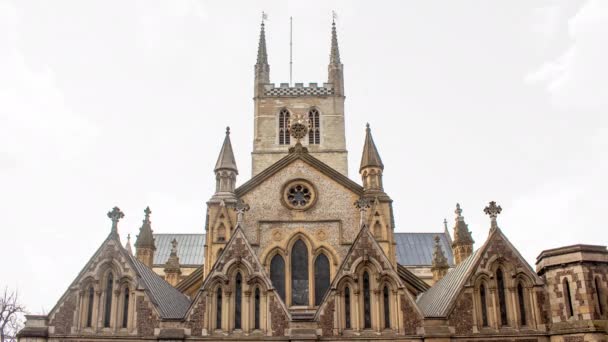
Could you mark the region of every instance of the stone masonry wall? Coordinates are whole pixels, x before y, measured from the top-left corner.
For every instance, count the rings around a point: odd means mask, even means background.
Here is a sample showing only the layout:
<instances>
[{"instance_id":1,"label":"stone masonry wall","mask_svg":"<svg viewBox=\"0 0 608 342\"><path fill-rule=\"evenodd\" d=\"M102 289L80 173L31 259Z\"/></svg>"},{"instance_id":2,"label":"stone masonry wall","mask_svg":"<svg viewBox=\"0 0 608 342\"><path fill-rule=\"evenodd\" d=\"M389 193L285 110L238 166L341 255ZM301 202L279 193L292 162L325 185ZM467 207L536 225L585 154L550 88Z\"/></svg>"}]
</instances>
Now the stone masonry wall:
<instances>
[{"instance_id":1,"label":"stone masonry wall","mask_svg":"<svg viewBox=\"0 0 608 342\"><path fill-rule=\"evenodd\" d=\"M48 325L55 327L55 334L70 334L73 323L74 315L76 308L76 294L69 294L68 296Z\"/></svg>"},{"instance_id":2,"label":"stone masonry wall","mask_svg":"<svg viewBox=\"0 0 608 342\"><path fill-rule=\"evenodd\" d=\"M471 293L465 292L460 294L457 300L454 308L449 316L448 320L450 325L455 327L456 334L473 334L473 298Z\"/></svg>"},{"instance_id":3,"label":"stone masonry wall","mask_svg":"<svg viewBox=\"0 0 608 342\"><path fill-rule=\"evenodd\" d=\"M159 320L150 303L142 296L138 296L136 302L137 324L137 331L139 336L145 337L149 337L154 336L154 329L159 327Z\"/></svg>"}]
</instances>

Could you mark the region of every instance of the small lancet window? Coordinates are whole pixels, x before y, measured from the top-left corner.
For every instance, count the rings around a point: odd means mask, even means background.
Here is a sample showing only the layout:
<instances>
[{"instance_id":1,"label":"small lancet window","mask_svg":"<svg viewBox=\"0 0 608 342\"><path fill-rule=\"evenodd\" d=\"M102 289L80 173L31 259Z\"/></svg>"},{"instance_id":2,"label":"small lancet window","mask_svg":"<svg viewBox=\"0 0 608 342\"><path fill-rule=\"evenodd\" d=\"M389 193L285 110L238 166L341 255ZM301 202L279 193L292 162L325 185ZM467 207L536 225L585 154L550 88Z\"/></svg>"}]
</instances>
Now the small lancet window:
<instances>
[{"instance_id":1,"label":"small lancet window","mask_svg":"<svg viewBox=\"0 0 608 342\"><path fill-rule=\"evenodd\" d=\"M486 288L484 284L480 284L480 302L481 306L482 324L483 327L487 327L488 325L487 305L486 294Z\"/></svg>"},{"instance_id":2,"label":"small lancet window","mask_svg":"<svg viewBox=\"0 0 608 342\"><path fill-rule=\"evenodd\" d=\"M122 327L127 329L128 323L129 303L129 296L130 296L128 287L127 286L124 290L123 305L123 307Z\"/></svg>"},{"instance_id":3,"label":"small lancet window","mask_svg":"<svg viewBox=\"0 0 608 342\"><path fill-rule=\"evenodd\" d=\"M311 145L316 144L320 144L320 127L319 114L318 110L314 108L310 110L308 115L309 119L310 126L309 135L309 144Z\"/></svg>"},{"instance_id":4,"label":"small lancet window","mask_svg":"<svg viewBox=\"0 0 608 342\"><path fill-rule=\"evenodd\" d=\"M254 296L254 329L260 329L260 291L259 287L255 289Z\"/></svg>"},{"instance_id":5,"label":"small lancet window","mask_svg":"<svg viewBox=\"0 0 608 342\"><path fill-rule=\"evenodd\" d=\"M497 283L500 314L501 326L508 326L508 321L506 303L505 287L503 274L502 269L498 268L496 272L496 277Z\"/></svg>"},{"instance_id":6,"label":"small lancet window","mask_svg":"<svg viewBox=\"0 0 608 342\"><path fill-rule=\"evenodd\" d=\"M390 308L389 291L387 286L384 286L383 293L383 299L384 319L384 328L388 330L391 326L390 325Z\"/></svg>"},{"instance_id":7,"label":"small lancet window","mask_svg":"<svg viewBox=\"0 0 608 342\"><path fill-rule=\"evenodd\" d=\"M242 277L240 273L237 273L235 281L235 329L241 329L242 327L241 323L242 321L241 309L242 299Z\"/></svg>"},{"instance_id":8,"label":"small lancet window","mask_svg":"<svg viewBox=\"0 0 608 342\"><path fill-rule=\"evenodd\" d=\"M292 301L292 305L309 305L309 275L308 252L306 244L301 240L297 240L293 246L291 254L291 263Z\"/></svg>"},{"instance_id":9,"label":"small lancet window","mask_svg":"<svg viewBox=\"0 0 608 342\"><path fill-rule=\"evenodd\" d=\"M563 284L563 294L565 299L566 309L566 313L568 318L572 317L574 313L571 298L571 293L568 279L564 277Z\"/></svg>"},{"instance_id":10,"label":"small lancet window","mask_svg":"<svg viewBox=\"0 0 608 342\"><path fill-rule=\"evenodd\" d=\"M94 297L94 291L93 287L90 287L88 293L88 303L87 310L86 327L92 327L92 317L93 313Z\"/></svg>"},{"instance_id":11,"label":"small lancet window","mask_svg":"<svg viewBox=\"0 0 608 342\"><path fill-rule=\"evenodd\" d=\"M371 301L370 290L370 283L369 274L366 272L364 272L363 277L363 291L364 313L364 329L371 329L371 306L370 299Z\"/></svg>"},{"instance_id":12,"label":"small lancet window","mask_svg":"<svg viewBox=\"0 0 608 342\"><path fill-rule=\"evenodd\" d=\"M222 289L218 287L216 298L216 329L222 329Z\"/></svg>"},{"instance_id":13,"label":"small lancet window","mask_svg":"<svg viewBox=\"0 0 608 342\"><path fill-rule=\"evenodd\" d=\"M319 254L316 259L315 262L314 276L315 280L315 305L320 305L326 292L329 287L330 283L330 267L328 258L323 254Z\"/></svg>"},{"instance_id":14,"label":"small lancet window","mask_svg":"<svg viewBox=\"0 0 608 342\"><path fill-rule=\"evenodd\" d=\"M290 143L289 124L290 114L288 110L286 109L282 109L279 114L279 125L278 129L279 137L279 144L282 145L289 145Z\"/></svg>"},{"instance_id":15,"label":"small lancet window","mask_svg":"<svg viewBox=\"0 0 608 342\"><path fill-rule=\"evenodd\" d=\"M344 293L345 309L345 328L350 330L351 326L351 313L350 292L349 287L345 287Z\"/></svg>"},{"instance_id":16,"label":"small lancet window","mask_svg":"<svg viewBox=\"0 0 608 342\"><path fill-rule=\"evenodd\" d=\"M598 312L601 317L604 313L604 309L602 299L602 292L601 285L599 277L595 277L594 282L596 294L598 305Z\"/></svg>"},{"instance_id":17,"label":"small lancet window","mask_svg":"<svg viewBox=\"0 0 608 342\"><path fill-rule=\"evenodd\" d=\"M271 281L273 285L276 289L283 302L285 302L285 262L282 256L277 254L271 259L270 271L270 275Z\"/></svg>"},{"instance_id":18,"label":"small lancet window","mask_svg":"<svg viewBox=\"0 0 608 342\"><path fill-rule=\"evenodd\" d=\"M111 317L111 312L113 292L113 277L112 273L109 273L107 280L105 295L104 321L104 327L110 327Z\"/></svg>"},{"instance_id":19,"label":"small lancet window","mask_svg":"<svg viewBox=\"0 0 608 342\"><path fill-rule=\"evenodd\" d=\"M520 323L523 327L527 324L526 313L525 303L525 299L524 294L525 296L525 291L523 286L521 282L519 282L517 288L518 302L519 306L520 316Z\"/></svg>"}]
</instances>

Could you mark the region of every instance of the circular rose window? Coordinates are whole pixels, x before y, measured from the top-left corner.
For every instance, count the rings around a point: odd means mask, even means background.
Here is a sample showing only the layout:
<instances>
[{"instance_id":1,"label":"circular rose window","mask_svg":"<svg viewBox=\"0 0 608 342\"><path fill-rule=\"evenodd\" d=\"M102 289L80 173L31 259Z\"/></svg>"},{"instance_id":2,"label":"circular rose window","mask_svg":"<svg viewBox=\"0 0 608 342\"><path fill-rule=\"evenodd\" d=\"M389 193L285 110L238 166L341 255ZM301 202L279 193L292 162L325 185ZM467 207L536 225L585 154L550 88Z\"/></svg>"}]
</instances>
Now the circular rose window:
<instances>
[{"instance_id":1,"label":"circular rose window","mask_svg":"<svg viewBox=\"0 0 608 342\"><path fill-rule=\"evenodd\" d=\"M314 188L310 182L303 180L296 180L291 182L284 186L283 195L283 201L286 206L292 209L301 210L305 210L311 207L314 203L316 199L316 193Z\"/></svg>"}]
</instances>

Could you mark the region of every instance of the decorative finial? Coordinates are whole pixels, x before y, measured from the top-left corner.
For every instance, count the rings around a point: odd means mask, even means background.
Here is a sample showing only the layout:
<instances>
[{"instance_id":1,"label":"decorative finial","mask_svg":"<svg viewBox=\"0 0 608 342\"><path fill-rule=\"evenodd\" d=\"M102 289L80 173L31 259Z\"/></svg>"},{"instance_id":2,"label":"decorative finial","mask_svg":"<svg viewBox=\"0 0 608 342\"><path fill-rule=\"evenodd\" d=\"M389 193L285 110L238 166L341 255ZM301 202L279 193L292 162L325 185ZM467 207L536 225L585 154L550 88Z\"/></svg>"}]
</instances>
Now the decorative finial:
<instances>
[{"instance_id":1,"label":"decorative finial","mask_svg":"<svg viewBox=\"0 0 608 342\"><path fill-rule=\"evenodd\" d=\"M334 10L332 10L332 25L336 26L335 25L336 20L338 17L337 12Z\"/></svg>"},{"instance_id":2,"label":"decorative finial","mask_svg":"<svg viewBox=\"0 0 608 342\"><path fill-rule=\"evenodd\" d=\"M361 198L356 201L355 200L354 206L359 209L360 213L360 226L362 227L364 224L366 216L367 209L371 208L371 203L369 199L367 198Z\"/></svg>"},{"instance_id":3,"label":"decorative finial","mask_svg":"<svg viewBox=\"0 0 608 342\"><path fill-rule=\"evenodd\" d=\"M448 222L446 218L444 218L443 222L445 230L448 231Z\"/></svg>"},{"instance_id":4,"label":"decorative finial","mask_svg":"<svg viewBox=\"0 0 608 342\"><path fill-rule=\"evenodd\" d=\"M265 20L268 20L268 14L266 12L262 11L262 20L261 22L263 27Z\"/></svg>"},{"instance_id":5,"label":"decorative finial","mask_svg":"<svg viewBox=\"0 0 608 342\"><path fill-rule=\"evenodd\" d=\"M230 135L230 128L228 125L226 128L226 135Z\"/></svg>"},{"instance_id":6,"label":"decorative finial","mask_svg":"<svg viewBox=\"0 0 608 342\"><path fill-rule=\"evenodd\" d=\"M125 245L125 248L130 255L134 254L132 252L132 250L130 240L130 234L128 234L127 237L127 241Z\"/></svg>"},{"instance_id":7,"label":"decorative finial","mask_svg":"<svg viewBox=\"0 0 608 342\"><path fill-rule=\"evenodd\" d=\"M456 203L456 208L455 212L456 216L455 220L458 221L464 221L464 217L462 215L463 209L462 211L461 207L459 203Z\"/></svg>"},{"instance_id":8,"label":"decorative finial","mask_svg":"<svg viewBox=\"0 0 608 342\"><path fill-rule=\"evenodd\" d=\"M117 227L118 221L124 217L124 213L117 207L114 207L111 211L107 213L107 216L111 219L112 223L112 232L115 233L117 232Z\"/></svg>"},{"instance_id":9,"label":"decorative finial","mask_svg":"<svg viewBox=\"0 0 608 342\"><path fill-rule=\"evenodd\" d=\"M250 210L250 206L247 204L241 199L239 199L234 205L234 210L236 211L237 215L237 225L241 225L243 221L243 219L244 213Z\"/></svg>"},{"instance_id":10,"label":"decorative finial","mask_svg":"<svg viewBox=\"0 0 608 342\"><path fill-rule=\"evenodd\" d=\"M144 221L145 223L149 223L150 221L150 217L151 211L149 207L150 206L147 206L144 211L145 215Z\"/></svg>"},{"instance_id":11,"label":"decorative finial","mask_svg":"<svg viewBox=\"0 0 608 342\"><path fill-rule=\"evenodd\" d=\"M178 243L176 239L174 238L171 242L172 247L171 252L172 255L176 255L177 251L177 247Z\"/></svg>"},{"instance_id":12,"label":"decorative finial","mask_svg":"<svg viewBox=\"0 0 608 342\"><path fill-rule=\"evenodd\" d=\"M485 213L490 216L491 222L491 228L492 230L498 228L497 221L497 215L501 213L502 209L501 206L497 205L495 201L491 201L487 207L484 210Z\"/></svg>"},{"instance_id":13,"label":"decorative finial","mask_svg":"<svg viewBox=\"0 0 608 342\"><path fill-rule=\"evenodd\" d=\"M435 235L434 238L435 244L438 245L439 245L440 239L439 235Z\"/></svg>"},{"instance_id":14,"label":"decorative finial","mask_svg":"<svg viewBox=\"0 0 608 342\"><path fill-rule=\"evenodd\" d=\"M366 130L370 130L370 124L368 123L366 123Z\"/></svg>"}]
</instances>

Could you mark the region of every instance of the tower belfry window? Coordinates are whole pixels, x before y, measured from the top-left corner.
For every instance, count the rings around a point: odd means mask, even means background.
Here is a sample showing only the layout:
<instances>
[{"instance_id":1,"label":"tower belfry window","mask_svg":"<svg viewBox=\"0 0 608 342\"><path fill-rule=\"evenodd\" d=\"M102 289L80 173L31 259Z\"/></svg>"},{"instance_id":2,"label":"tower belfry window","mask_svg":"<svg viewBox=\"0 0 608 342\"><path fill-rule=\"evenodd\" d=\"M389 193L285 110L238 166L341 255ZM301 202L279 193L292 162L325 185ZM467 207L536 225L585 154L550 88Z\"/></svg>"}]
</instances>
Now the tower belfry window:
<instances>
[{"instance_id":1,"label":"tower belfry window","mask_svg":"<svg viewBox=\"0 0 608 342\"><path fill-rule=\"evenodd\" d=\"M309 117L310 130L309 131L309 144L320 144L320 127L319 114L318 110L314 108L310 110L308 115Z\"/></svg>"},{"instance_id":2,"label":"tower belfry window","mask_svg":"<svg viewBox=\"0 0 608 342\"><path fill-rule=\"evenodd\" d=\"M289 124L290 114L288 110L286 109L282 109L279 114L279 125L278 129L279 139L279 144L282 145L289 145L290 143Z\"/></svg>"}]
</instances>

